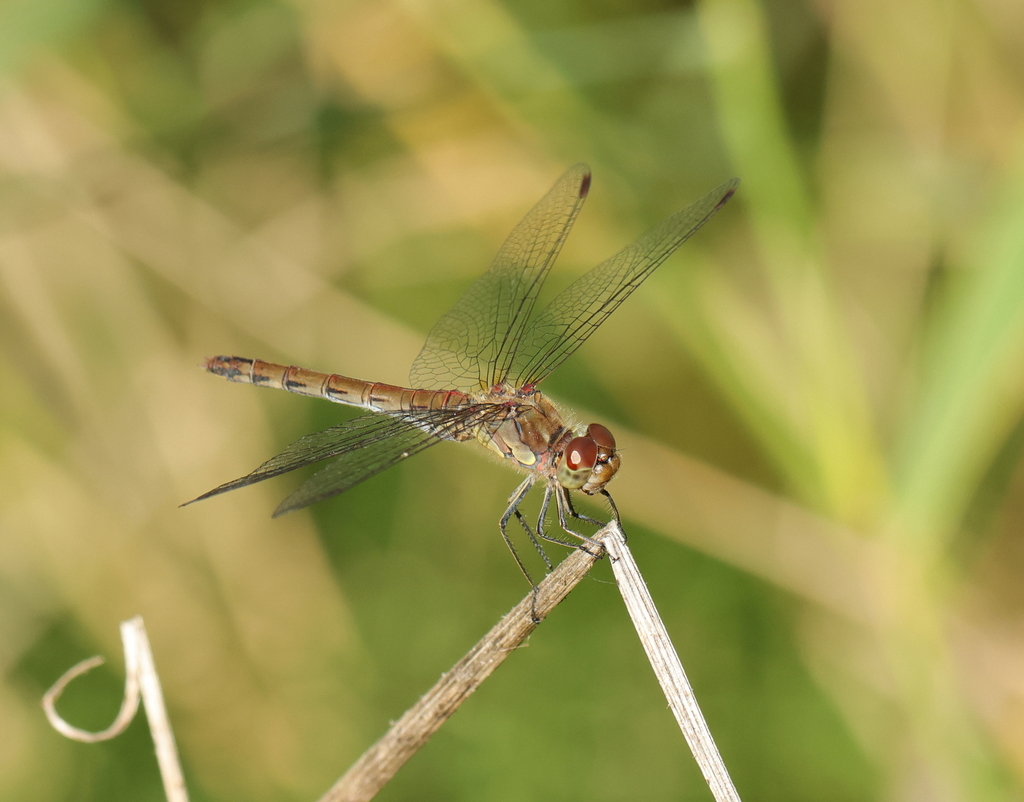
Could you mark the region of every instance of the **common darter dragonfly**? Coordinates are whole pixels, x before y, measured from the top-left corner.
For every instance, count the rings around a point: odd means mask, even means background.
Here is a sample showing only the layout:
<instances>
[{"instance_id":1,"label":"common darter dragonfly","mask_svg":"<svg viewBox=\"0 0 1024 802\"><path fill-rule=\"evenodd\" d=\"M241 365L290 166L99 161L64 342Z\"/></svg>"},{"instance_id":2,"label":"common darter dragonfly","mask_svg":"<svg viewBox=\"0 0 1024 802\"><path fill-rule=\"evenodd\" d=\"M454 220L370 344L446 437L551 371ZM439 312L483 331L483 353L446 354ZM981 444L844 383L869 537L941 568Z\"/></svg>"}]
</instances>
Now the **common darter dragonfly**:
<instances>
[{"instance_id":1,"label":"common darter dragonfly","mask_svg":"<svg viewBox=\"0 0 1024 802\"><path fill-rule=\"evenodd\" d=\"M271 387L365 409L367 414L301 438L249 474L217 487L193 500L197 501L334 458L277 506L274 517L329 498L443 440L477 441L526 475L511 496L499 524L501 534L527 579L534 584L506 530L514 515L551 570L551 564L537 538L574 545L545 531L547 511L554 497L560 529L587 544L594 541L570 527L569 518L601 526L601 522L575 511L569 492L605 495L616 522L619 515L606 487L621 465L611 431L600 423L572 429L556 406L538 390L538 384L583 344L616 308L664 261L715 214L737 190L737 178L724 183L642 235L639 239L573 282L536 315L532 315L539 292L589 192L592 172L582 163L570 168L509 234L486 273L474 282L433 328L412 366L408 388L235 356L215 356L206 360L205 369L230 381ZM537 523L532 527L518 508L532 486L541 483L544 494Z\"/></svg>"}]
</instances>

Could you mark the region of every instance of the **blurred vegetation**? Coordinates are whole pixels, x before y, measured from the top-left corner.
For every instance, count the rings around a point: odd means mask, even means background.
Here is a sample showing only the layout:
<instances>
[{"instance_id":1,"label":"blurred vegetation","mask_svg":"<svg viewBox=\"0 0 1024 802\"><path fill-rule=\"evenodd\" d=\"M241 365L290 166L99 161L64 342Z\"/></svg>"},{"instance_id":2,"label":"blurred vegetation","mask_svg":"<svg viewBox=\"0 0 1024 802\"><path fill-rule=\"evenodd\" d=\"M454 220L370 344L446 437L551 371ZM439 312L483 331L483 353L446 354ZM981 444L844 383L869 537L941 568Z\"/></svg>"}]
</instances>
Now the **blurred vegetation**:
<instances>
[{"instance_id":1,"label":"blurred vegetation","mask_svg":"<svg viewBox=\"0 0 1024 802\"><path fill-rule=\"evenodd\" d=\"M277 2L273 0L9 0L0 7L0 774L0 800L159 800L161 793L143 721L107 745L71 744L47 727L39 696L73 662L98 652L112 662L70 687L60 708L78 726L104 728L120 705L119 621L141 613L147 622L194 800L313 800L527 589L495 527L517 477L470 448L446 444L311 511L270 520L292 477L179 510L178 504L251 469L293 438L344 417L334 405L225 383L196 369L205 355L236 353L401 384L428 327L487 264L505 234L569 163L590 161L595 187L550 283L558 286L729 176L742 177L739 195L552 377L546 388L585 419L609 424L625 452L612 492L741 794L748 800L1019 800L1024 789L1024 204L1024 6L1011 0L598 2ZM381 800L708 799L609 583L591 580L578 589L386 789Z\"/></svg>"}]
</instances>

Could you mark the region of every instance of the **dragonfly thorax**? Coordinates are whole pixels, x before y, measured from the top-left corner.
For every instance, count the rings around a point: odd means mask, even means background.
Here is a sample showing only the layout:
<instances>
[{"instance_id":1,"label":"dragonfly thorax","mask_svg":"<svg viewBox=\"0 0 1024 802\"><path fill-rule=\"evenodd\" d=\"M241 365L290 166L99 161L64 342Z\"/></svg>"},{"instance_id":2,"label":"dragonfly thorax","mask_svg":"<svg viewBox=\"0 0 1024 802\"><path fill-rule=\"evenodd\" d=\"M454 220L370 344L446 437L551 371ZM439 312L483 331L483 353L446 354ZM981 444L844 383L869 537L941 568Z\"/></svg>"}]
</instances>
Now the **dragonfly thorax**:
<instances>
[{"instance_id":1,"label":"dragonfly thorax","mask_svg":"<svg viewBox=\"0 0 1024 802\"><path fill-rule=\"evenodd\" d=\"M618 469L621 460L615 449L615 441L610 431L600 424L590 424L585 432L578 433L565 424L557 407L541 393L536 391L529 395L504 388L503 395L493 394L490 399L507 405L507 415L494 423L479 427L476 437L492 451L509 460L525 471L538 473L567 489L578 489L589 494L600 492Z\"/></svg>"}]
</instances>

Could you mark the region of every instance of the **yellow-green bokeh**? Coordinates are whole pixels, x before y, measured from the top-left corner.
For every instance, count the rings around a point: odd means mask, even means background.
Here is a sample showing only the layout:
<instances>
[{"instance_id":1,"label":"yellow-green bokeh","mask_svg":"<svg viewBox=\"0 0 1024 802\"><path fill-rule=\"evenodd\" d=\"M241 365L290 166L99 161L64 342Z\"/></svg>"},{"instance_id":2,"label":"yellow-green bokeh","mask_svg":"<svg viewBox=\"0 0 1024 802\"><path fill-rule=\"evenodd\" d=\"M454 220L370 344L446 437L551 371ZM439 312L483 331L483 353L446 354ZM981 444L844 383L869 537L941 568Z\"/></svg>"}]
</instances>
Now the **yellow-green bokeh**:
<instances>
[{"instance_id":1,"label":"yellow-green bokeh","mask_svg":"<svg viewBox=\"0 0 1024 802\"><path fill-rule=\"evenodd\" d=\"M506 233L569 163L591 162L595 186L549 284L556 288L731 175L743 180L736 198L624 305L545 387L583 419L605 422L623 447L623 468L610 489L742 797L753 800L1004 800L1024 790L1024 593L1024 470L1024 61L1024 11L998 0L603 2L200 2L14 0L0 6L0 689L0 800L161 799L145 722L102 746L70 743L47 727L38 700L73 662L99 652L109 665L70 687L60 709L79 727L104 728L119 707L118 622L141 613L150 633L194 800L313 800L528 589L498 536L497 519L518 477L470 447L447 443L312 510L272 520L269 514L296 480L289 476L180 510L178 504L253 468L294 438L347 417L331 404L224 383L198 369L204 356L234 353L401 384L429 326L485 267ZM706 788L667 710L610 583L586 581L399 774L380 799L508 800L708 799Z\"/></svg>"}]
</instances>

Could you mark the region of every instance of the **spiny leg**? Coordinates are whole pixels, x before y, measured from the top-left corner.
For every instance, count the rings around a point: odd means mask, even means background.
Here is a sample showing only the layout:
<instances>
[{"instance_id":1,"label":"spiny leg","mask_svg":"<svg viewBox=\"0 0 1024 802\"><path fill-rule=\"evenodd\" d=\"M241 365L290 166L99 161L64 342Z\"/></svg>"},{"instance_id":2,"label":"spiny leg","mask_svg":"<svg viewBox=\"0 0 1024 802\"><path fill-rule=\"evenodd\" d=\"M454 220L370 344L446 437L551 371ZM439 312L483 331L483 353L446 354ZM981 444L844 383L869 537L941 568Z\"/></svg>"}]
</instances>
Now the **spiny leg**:
<instances>
[{"instance_id":1,"label":"spiny leg","mask_svg":"<svg viewBox=\"0 0 1024 802\"><path fill-rule=\"evenodd\" d=\"M534 483L534 477L527 477L516 489L508 499L508 506L499 523L500 532L521 571L527 579L536 594L536 585L521 559L511 539L507 533L507 524L513 513L526 530L532 540L535 540L533 535L518 508L519 505Z\"/></svg>"},{"instance_id":2,"label":"spiny leg","mask_svg":"<svg viewBox=\"0 0 1024 802\"><path fill-rule=\"evenodd\" d=\"M555 566L548 554L537 538L526 519L520 511L516 509L515 514L525 531L530 543L534 544L534 547L541 556L548 568L547 574L552 572Z\"/></svg>"},{"instance_id":3,"label":"spiny leg","mask_svg":"<svg viewBox=\"0 0 1024 802\"><path fill-rule=\"evenodd\" d=\"M551 572L551 563L537 539L529 528L529 524L519 511L519 506L538 478L534 476L527 476L509 498L509 505L499 524L505 544L509 549L519 568L532 590L532 597L530 601L529 618L536 624L541 624L541 619L537 614L537 599L538 593L537 584L526 569L506 530L510 518L514 515L528 535L530 542L536 546Z\"/></svg>"},{"instance_id":4,"label":"spiny leg","mask_svg":"<svg viewBox=\"0 0 1024 802\"><path fill-rule=\"evenodd\" d=\"M526 494L524 492L516 502L515 515L537 551L540 555L546 566L548 573L553 569L553 564L535 535L534 531L518 508L518 504ZM550 490L546 490L545 492L541 510L541 522L546 512ZM538 527L537 533L543 537L541 528ZM536 478L531 478L530 483L531 488ZM513 495L514 496L519 492L519 488Z\"/></svg>"},{"instance_id":5,"label":"spiny leg","mask_svg":"<svg viewBox=\"0 0 1024 802\"><path fill-rule=\"evenodd\" d=\"M570 543L546 536L548 538L583 550L592 555L600 554L603 548L597 541L570 528L566 516L566 509L570 512L571 516L580 520L585 520L601 526L599 521L576 513L571 503L569 490L557 484L554 489L556 494L556 505L560 526L563 531L580 539L584 545ZM593 551L585 546L593 547Z\"/></svg>"},{"instance_id":6,"label":"spiny leg","mask_svg":"<svg viewBox=\"0 0 1024 802\"><path fill-rule=\"evenodd\" d=\"M533 530L519 509L517 508L514 514L528 536L531 542L544 561L548 572L553 571L553 564L538 540Z\"/></svg>"},{"instance_id":7,"label":"spiny leg","mask_svg":"<svg viewBox=\"0 0 1024 802\"><path fill-rule=\"evenodd\" d=\"M510 517L514 514L529 537L530 543L535 544L550 572L552 567L551 561L546 554L519 509L519 505L537 480L537 476L527 476L509 498L509 505L499 524L505 544L509 549L519 568L532 590L532 597L530 601L529 618L536 624L541 624L541 617L537 615L537 602L538 592L537 584L528 572L506 531Z\"/></svg>"},{"instance_id":8,"label":"spiny leg","mask_svg":"<svg viewBox=\"0 0 1024 802\"><path fill-rule=\"evenodd\" d=\"M554 487L550 484L545 487L544 496L541 507L537 525L537 532L538 536L548 541L572 548L577 548L578 544L574 542L566 540L550 535L545 532L545 525L547 513ZM584 536L570 530L566 529L567 532L579 538L584 538ZM556 504L559 508L559 517L561 522L562 518L560 504L556 497Z\"/></svg>"},{"instance_id":9,"label":"spiny leg","mask_svg":"<svg viewBox=\"0 0 1024 802\"><path fill-rule=\"evenodd\" d=\"M628 539L623 528L620 515L614 500L606 489L603 489L599 492L606 497L612 513L613 519L618 526L619 530L622 535L624 541Z\"/></svg>"},{"instance_id":10,"label":"spiny leg","mask_svg":"<svg viewBox=\"0 0 1024 802\"><path fill-rule=\"evenodd\" d=\"M565 493L565 502L567 511L572 518L585 521L602 528L606 522L602 522L596 519L576 511L572 503L570 493L566 488ZM602 490L601 492L607 495L606 491ZM617 513L616 514L616 520L618 520Z\"/></svg>"}]
</instances>

